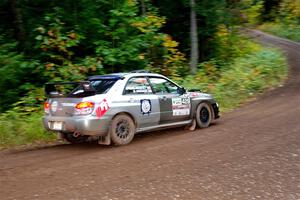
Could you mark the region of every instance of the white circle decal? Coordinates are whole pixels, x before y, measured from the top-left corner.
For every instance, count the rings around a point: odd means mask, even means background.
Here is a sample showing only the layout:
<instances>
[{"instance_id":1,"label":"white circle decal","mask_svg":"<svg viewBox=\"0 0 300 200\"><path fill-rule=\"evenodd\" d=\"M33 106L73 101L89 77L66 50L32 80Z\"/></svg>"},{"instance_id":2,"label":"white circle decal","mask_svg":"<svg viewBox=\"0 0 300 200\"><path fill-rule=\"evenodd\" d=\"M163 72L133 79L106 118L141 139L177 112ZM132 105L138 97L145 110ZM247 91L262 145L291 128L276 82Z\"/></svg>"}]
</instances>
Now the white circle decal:
<instances>
[{"instance_id":1,"label":"white circle decal","mask_svg":"<svg viewBox=\"0 0 300 200\"><path fill-rule=\"evenodd\" d=\"M143 114L147 114L151 112L151 101L146 99L142 100L141 101L141 111Z\"/></svg>"},{"instance_id":2,"label":"white circle decal","mask_svg":"<svg viewBox=\"0 0 300 200\"><path fill-rule=\"evenodd\" d=\"M59 102L55 101L51 104L51 109L54 113L55 112L57 111L58 103Z\"/></svg>"}]
</instances>

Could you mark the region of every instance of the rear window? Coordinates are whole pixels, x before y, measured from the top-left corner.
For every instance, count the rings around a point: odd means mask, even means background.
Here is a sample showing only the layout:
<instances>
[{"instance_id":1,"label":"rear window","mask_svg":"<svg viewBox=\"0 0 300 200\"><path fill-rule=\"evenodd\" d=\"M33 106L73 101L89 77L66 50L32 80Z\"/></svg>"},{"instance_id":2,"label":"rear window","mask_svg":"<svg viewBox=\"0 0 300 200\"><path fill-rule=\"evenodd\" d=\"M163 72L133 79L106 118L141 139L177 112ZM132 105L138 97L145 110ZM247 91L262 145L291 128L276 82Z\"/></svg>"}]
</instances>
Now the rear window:
<instances>
[{"instance_id":1,"label":"rear window","mask_svg":"<svg viewBox=\"0 0 300 200\"><path fill-rule=\"evenodd\" d=\"M109 80L105 79L107 80L96 80L90 81L90 83L93 88L96 92L96 94L104 94L108 92L110 88L114 85L117 80ZM85 92L82 85L80 85L70 93L70 96L75 96L80 95L85 93Z\"/></svg>"},{"instance_id":2,"label":"rear window","mask_svg":"<svg viewBox=\"0 0 300 200\"><path fill-rule=\"evenodd\" d=\"M52 97L58 97L56 98L63 97L82 97L91 96L97 94L104 94L108 92L110 88L114 85L117 80L107 79L103 80L93 80L89 82L88 81L84 82L64 82L50 83L46 84L45 89L46 95L51 98Z\"/></svg>"},{"instance_id":3,"label":"rear window","mask_svg":"<svg viewBox=\"0 0 300 200\"><path fill-rule=\"evenodd\" d=\"M114 85L117 80L94 80L96 81L91 81L91 84L96 91L97 94L104 94L108 92L110 88Z\"/></svg>"}]
</instances>

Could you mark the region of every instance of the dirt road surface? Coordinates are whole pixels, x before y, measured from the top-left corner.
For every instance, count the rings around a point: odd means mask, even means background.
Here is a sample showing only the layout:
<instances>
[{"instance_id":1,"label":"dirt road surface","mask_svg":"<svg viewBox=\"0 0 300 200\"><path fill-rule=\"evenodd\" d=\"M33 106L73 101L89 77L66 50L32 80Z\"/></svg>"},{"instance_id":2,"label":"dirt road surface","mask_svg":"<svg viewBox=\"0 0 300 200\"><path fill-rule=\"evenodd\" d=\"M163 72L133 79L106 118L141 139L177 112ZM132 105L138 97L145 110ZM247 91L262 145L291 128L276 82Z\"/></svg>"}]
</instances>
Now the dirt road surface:
<instances>
[{"instance_id":1,"label":"dirt road surface","mask_svg":"<svg viewBox=\"0 0 300 200\"><path fill-rule=\"evenodd\" d=\"M266 44L272 44L282 49L286 52L290 66L290 74L288 80L284 86L266 93L256 100L222 116L220 120L207 129L192 132L181 129L174 129L137 135L131 145L120 147L109 147L93 144L77 145L61 144L23 150L0 151L0 200L33 200L37 199L54 200L74 200L145 199L172 200L201 199L252 200L256 199L269 200L300 200L300 45L255 31L251 34Z\"/></svg>"}]
</instances>

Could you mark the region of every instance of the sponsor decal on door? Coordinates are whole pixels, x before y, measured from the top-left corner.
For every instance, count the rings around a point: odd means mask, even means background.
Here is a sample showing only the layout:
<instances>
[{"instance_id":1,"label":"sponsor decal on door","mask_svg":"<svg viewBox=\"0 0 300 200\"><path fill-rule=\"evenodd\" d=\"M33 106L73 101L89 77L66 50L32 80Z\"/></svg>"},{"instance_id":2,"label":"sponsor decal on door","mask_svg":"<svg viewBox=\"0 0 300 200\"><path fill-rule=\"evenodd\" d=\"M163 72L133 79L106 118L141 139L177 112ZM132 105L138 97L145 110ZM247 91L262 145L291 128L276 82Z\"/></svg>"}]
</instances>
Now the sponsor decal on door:
<instances>
[{"instance_id":1,"label":"sponsor decal on door","mask_svg":"<svg viewBox=\"0 0 300 200\"><path fill-rule=\"evenodd\" d=\"M190 98L186 97L175 97L177 98L172 98L172 104L173 116L189 115L190 113Z\"/></svg>"}]
</instances>

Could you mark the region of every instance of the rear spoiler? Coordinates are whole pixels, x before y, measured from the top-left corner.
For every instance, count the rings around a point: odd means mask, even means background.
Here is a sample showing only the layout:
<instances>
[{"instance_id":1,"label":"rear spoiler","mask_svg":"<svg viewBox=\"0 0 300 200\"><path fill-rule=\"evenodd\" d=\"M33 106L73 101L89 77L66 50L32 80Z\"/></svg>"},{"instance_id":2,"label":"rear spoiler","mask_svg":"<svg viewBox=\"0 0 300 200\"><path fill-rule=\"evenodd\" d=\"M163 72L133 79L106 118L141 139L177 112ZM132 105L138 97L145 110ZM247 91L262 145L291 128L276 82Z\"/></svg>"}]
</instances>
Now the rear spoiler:
<instances>
[{"instance_id":1,"label":"rear spoiler","mask_svg":"<svg viewBox=\"0 0 300 200\"><path fill-rule=\"evenodd\" d=\"M45 84L45 94L47 98L53 98L72 97L80 97L92 95L96 93L96 91L91 84L90 81L82 81L80 82L50 82ZM75 91L78 91L76 94ZM80 91L81 89L81 93Z\"/></svg>"}]
</instances>

